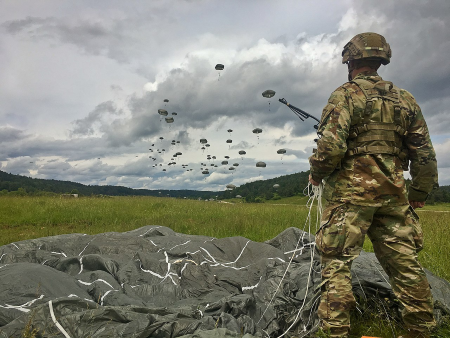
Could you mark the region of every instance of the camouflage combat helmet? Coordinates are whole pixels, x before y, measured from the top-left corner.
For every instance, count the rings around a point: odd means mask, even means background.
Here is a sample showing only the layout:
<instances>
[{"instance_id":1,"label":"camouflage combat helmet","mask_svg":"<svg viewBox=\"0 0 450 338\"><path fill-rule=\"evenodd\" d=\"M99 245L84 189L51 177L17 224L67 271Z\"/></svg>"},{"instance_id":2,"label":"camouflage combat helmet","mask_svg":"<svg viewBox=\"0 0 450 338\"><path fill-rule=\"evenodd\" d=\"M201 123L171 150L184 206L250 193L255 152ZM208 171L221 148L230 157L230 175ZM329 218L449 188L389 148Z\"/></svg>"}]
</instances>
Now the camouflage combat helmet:
<instances>
[{"instance_id":1,"label":"camouflage combat helmet","mask_svg":"<svg viewBox=\"0 0 450 338\"><path fill-rule=\"evenodd\" d=\"M346 63L351 60L362 59L379 59L383 65L387 65L390 61L392 54L390 47L383 36L376 33L371 32L367 32L358 34L351 39L344 47L342 54L342 63Z\"/></svg>"}]
</instances>

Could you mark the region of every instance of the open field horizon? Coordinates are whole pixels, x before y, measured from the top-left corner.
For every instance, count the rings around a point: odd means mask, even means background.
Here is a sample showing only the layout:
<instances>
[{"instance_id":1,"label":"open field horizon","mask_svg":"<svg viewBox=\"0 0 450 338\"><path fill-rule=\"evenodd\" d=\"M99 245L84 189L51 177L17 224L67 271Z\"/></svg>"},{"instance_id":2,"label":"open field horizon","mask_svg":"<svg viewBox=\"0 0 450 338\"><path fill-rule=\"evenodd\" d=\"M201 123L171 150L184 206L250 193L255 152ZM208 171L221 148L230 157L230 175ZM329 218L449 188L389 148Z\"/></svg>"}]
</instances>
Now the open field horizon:
<instances>
[{"instance_id":1,"label":"open field horizon","mask_svg":"<svg viewBox=\"0 0 450 338\"><path fill-rule=\"evenodd\" d=\"M152 197L122 197L63 199L52 197L0 197L0 228L2 233L0 245L3 245L24 240L70 233L79 233L94 234L106 232L125 232L147 225L163 225L183 234L211 236L217 238L239 236L255 241L262 242L273 238L288 227L296 227L311 233L316 231L315 219L316 215L315 207L311 213L313 221L305 226L308 210L306 204L309 198L300 196L291 197L265 203L243 203L238 198L226 203ZM418 255L424 267L440 277L450 281L450 240L450 230L448 224L450 204L428 205L418 210L422 227L425 235L425 247ZM370 241L366 238L364 250L373 252Z\"/></svg>"}]
</instances>

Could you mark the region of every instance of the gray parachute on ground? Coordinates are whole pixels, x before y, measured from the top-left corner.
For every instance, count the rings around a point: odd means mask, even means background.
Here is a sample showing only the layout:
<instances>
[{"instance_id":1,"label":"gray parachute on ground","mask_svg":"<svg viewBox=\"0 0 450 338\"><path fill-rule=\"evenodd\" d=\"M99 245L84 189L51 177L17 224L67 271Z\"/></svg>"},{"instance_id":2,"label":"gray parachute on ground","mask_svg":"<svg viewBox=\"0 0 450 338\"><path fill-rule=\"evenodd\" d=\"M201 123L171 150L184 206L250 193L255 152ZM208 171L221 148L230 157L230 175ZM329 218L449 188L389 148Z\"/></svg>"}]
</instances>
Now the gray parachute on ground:
<instances>
[{"instance_id":1,"label":"gray parachute on ground","mask_svg":"<svg viewBox=\"0 0 450 338\"><path fill-rule=\"evenodd\" d=\"M38 337L120 337L124 338L169 337L197 338L206 337L227 337L258 338L279 336L292 326L286 337L308 337L317 329L318 321L316 312L321 281L319 256L314 248L314 237L296 228L289 228L266 242L254 242L243 237L216 238L181 234L162 226L146 226L132 231L121 233L112 232L94 235L69 234L16 242L0 247L0 337L22 337L25 329L38 331ZM354 292L369 299L388 299L392 305L392 314L396 311L394 299L387 277L373 254L364 252L354 262L352 268ZM450 283L427 272L435 301L435 311L441 315L450 314Z\"/></svg>"}]
</instances>

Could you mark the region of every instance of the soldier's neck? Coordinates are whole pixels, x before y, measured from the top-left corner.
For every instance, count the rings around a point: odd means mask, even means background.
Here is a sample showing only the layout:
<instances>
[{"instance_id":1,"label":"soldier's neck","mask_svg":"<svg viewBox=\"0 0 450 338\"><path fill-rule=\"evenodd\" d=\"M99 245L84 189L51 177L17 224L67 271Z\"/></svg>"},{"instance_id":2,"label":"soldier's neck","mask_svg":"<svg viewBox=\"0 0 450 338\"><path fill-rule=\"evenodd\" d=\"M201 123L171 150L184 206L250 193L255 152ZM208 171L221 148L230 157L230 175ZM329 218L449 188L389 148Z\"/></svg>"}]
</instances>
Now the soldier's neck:
<instances>
[{"instance_id":1,"label":"soldier's neck","mask_svg":"<svg viewBox=\"0 0 450 338\"><path fill-rule=\"evenodd\" d=\"M366 66L359 68L353 70L350 74L351 75L351 79L353 79L359 74L365 72L372 73L377 71L377 69L374 69L370 67Z\"/></svg>"}]
</instances>

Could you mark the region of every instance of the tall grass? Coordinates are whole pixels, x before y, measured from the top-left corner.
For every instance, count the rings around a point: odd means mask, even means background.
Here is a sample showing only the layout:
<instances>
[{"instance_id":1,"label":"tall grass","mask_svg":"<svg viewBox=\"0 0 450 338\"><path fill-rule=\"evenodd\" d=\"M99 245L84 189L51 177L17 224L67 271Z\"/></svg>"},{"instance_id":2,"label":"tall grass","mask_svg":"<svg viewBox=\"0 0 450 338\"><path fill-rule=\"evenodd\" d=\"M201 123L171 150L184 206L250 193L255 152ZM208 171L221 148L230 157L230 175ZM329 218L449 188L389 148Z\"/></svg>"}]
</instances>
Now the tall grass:
<instances>
[{"instance_id":1,"label":"tall grass","mask_svg":"<svg viewBox=\"0 0 450 338\"><path fill-rule=\"evenodd\" d=\"M83 233L92 234L115 231L120 232L127 231L147 225L161 225L169 227L178 232L189 234L198 234L220 238L220 237L243 236L255 241L264 241L275 236L288 227L303 227L308 212L303 205L239 204L235 204L151 197L122 197L63 199L47 197L0 197L0 226L2 234L0 238L0 245L27 239L66 233Z\"/></svg>"},{"instance_id":2,"label":"tall grass","mask_svg":"<svg viewBox=\"0 0 450 338\"><path fill-rule=\"evenodd\" d=\"M79 233L94 234L106 232L122 232L132 230L147 225L161 225L169 227L177 232L188 234L209 236L219 238L223 237L242 236L252 240L261 242L273 238L288 227L304 228L308 210L305 206L306 198L295 197L262 204L247 204L237 199L235 204L165 198L149 197L125 197L62 199L53 197L0 197L0 245L29 239L68 233ZM425 236L425 248L419 255L422 264L437 276L450 280L450 212L437 212L450 210L447 205L427 207L419 213ZM402 328L391 319L384 316L382 310L382 304L377 302L366 305L364 315L354 315L351 337L361 337L361 335L371 335L383 337L394 337L393 332L400 333ZM434 337L450 337L450 324L445 324ZM367 239L363 247L367 251L372 251L371 243ZM314 225L310 232L316 231Z\"/></svg>"}]
</instances>

